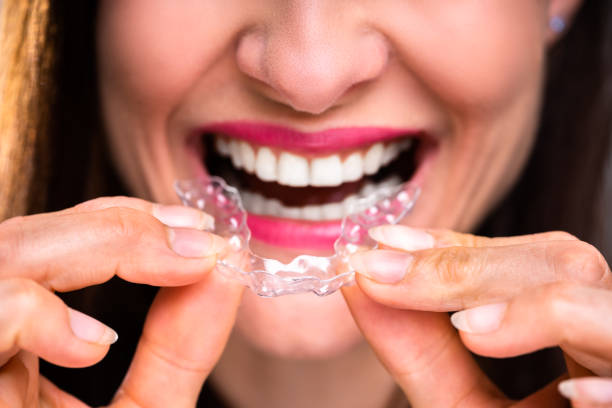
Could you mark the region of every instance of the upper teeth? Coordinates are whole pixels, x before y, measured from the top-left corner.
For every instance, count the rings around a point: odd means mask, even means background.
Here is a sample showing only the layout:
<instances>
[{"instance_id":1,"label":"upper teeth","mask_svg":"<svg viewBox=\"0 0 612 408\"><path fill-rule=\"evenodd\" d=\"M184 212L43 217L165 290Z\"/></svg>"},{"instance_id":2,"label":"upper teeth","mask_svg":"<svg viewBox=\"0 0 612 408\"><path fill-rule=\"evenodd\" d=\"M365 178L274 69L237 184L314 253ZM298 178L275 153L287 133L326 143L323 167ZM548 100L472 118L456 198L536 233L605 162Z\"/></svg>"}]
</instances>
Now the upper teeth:
<instances>
[{"instance_id":1,"label":"upper teeth","mask_svg":"<svg viewBox=\"0 0 612 408\"><path fill-rule=\"evenodd\" d=\"M411 146L412 139L405 139L387 144L377 143L365 150L356 151L349 154L343 159L338 153L323 157L308 158L292 152L284 151L273 152L270 148L254 146L244 141L216 136L215 141L216 150L222 155L230 157L234 167L243 169L247 172L256 174L262 181L274 181L280 184L294 187L315 186L320 187L337 186L343 183L359 180L364 175L370 175L376 173L380 168L393 160L403 151Z\"/></svg>"}]
</instances>

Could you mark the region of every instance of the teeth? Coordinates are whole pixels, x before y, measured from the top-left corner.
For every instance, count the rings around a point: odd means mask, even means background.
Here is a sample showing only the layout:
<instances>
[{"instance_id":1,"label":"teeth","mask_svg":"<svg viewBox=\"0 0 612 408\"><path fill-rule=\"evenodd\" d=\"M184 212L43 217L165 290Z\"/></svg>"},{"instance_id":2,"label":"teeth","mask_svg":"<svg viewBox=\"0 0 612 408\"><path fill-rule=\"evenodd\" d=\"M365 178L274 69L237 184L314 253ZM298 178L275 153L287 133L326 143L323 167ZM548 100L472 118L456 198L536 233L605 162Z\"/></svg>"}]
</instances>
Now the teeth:
<instances>
[{"instance_id":1,"label":"teeth","mask_svg":"<svg viewBox=\"0 0 612 408\"><path fill-rule=\"evenodd\" d=\"M342 184L343 180L343 168L339 155L334 155L324 158L318 158L313 160L311 164L310 185L315 186L337 186Z\"/></svg>"},{"instance_id":2,"label":"teeth","mask_svg":"<svg viewBox=\"0 0 612 408\"><path fill-rule=\"evenodd\" d=\"M253 149L250 145L245 142L240 142L240 152L241 160L245 170L250 173L253 173L255 170L255 154Z\"/></svg>"},{"instance_id":3,"label":"teeth","mask_svg":"<svg viewBox=\"0 0 612 408\"><path fill-rule=\"evenodd\" d=\"M350 214L353 205L358 199L359 198L355 195L350 195L342 201L342 204L343 214Z\"/></svg>"},{"instance_id":4,"label":"teeth","mask_svg":"<svg viewBox=\"0 0 612 408\"><path fill-rule=\"evenodd\" d=\"M361 153L353 153L347 157L343 163L342 173L344 182L356 181L363 177L363 159Z\"/></svg>"},{"instance_id":5,"label":"teeth","mask_svg":"<svg viewBox=\"0 0 612 408\"><path fill-rule=\"evenodd\" d=\"M250 203L251 209L250 211L257 214L266 214L267 210L266 200L262 195L255 193L251 193L252 198L252 202ZM243 199L245 204L245 206L248 201L248 197L244 197Z\"/></svg>"},{"instance_id":6,"label":"teeth","mask_svg":"<svg viewBox=\"0 0 612 408\"><path fill-rule=\"evenodd\" d=\"M303 187L309 185L309 165L307 159L291 153L284 152L279 156L278 169L278 182L281 184L296 187Z\"/></svg>"},{"instance_id":7,"label":"teeth","mask_svg":"<svg viewBox=\"0 0 612 408\"><path fill-rule=\"evenodd\" d=\"M315 221L338 220L349 214L353 204L361 197L368 195L380 188L398 186L402 181L397 177L392 177L377 184L369 183L365 184L358 195L351 195L345 198L342 202L317 205L309 205L301 207L293 207L286 206L276 199L269 199L257 193L245 191L241 194L243 203L246 210L251 213L268 216Z\"/></svg>"},{"instance_id":8,"label":"teeth","mask_svg":"<svg viewBox=\"0 0 612 408\"><path fill-rule=\"evenodd\" d=\"M378 171L381 166L384 152L384 146L380 143L376 143L368 150L365 156L364 161L364 173L368 175L374 174Z\"/></svg>"},{"instance_id":9,"label":"teeth","mask_svg":"<svg viewBox=\"0 0 612 408\"><path fill-rule=\"evenodd\" d=\"M399 155L401 151L399 146L396 144L389 144L384 150L383 156L381 161L383 166L387 165L388 164L395 159Z\"/></svg>"},{"instance_id":10,"label":"teeth","mask_svg":"<svg viewBox=\"0 0 612 408\"><path fill-rule=\"evenodd\" d=\"M322 217L321 206L314 205L310 205L302 208L301 218L306 220L317 221L322 219Z\"/></svg>"},{"instance_id":11,"label":"teeth","mask_svg":"<svg viewBox=\"0 0 612 408\"><path fill-rule=\"evenodd\" d=\"M234 167L239 168L238 169L242 167L242 158L240 152L240 145L238 141L234 140L232 140L229 145L230 153L232 162L234 166Z\"/></svg>"},{"instance_id":12,"label":"teeth","mask_svg":"<svg viewBox=\"0 0 612 408\"><path fill-rule=\"evenodd\" d=\"M277 170L276 172L277 162L276 157L272 151L268 148L264 147L260 148L257 154L255 166L256 175L263 181L276 181L277 177Z\"/></svg>"},{"instance_id":13,"label":"teeth","mask_svg":"<svg viewBox=\"0 0 612 408\"><path fill-rule=\"evenodd\" d=\"M278 213L280 217L294 219L300 219L302 211L300 207L286 207L282 206L280 212Z\"/></svg>"},{"instance_id":14,"label":"teeth","mask_svg":"<svg viewBox=\"0 0 612 408\"><path fill-rule=\"evenodd\" d=\"M331 204L326 204L321 207L322 218L328 220L341 219L343 216L343 208L341 203L329 203Z\"/></svg>"},{"instance_id":15,"label":"teeth","mask_svg":"<svg viewBox=\"0 0 612 408\"><path fill-rule=\"evenodd\" d=\"M401 152L410 148L411 146L412 148L413 139L402 139L404 140L400 140L397 144L398 147L400 152Z\"/></svg>"},{"instance_id":16,"label":"teeth","mask_svg":"<svg viewBox=\"0 0 612 408\"><path fill-rule=\"evenodd\" d=\"M371 183L367 183L362 189L361 191L364 196L367 196L374 193L376 191L376 187L375 185Z\"/></svg>"},{"instance_id":17,"label":"teeth","mask_svg":"<svg viewBox=\"0 0 612 408\"><path fill-rule=\"evenodd\" d=\"M349 154L343 159L337 154L319 158L309 158L285 151L275 152L267 147L255 147L246 142L217 135L215 142L216 150L223 156L229 157L236 168L257 175L261 180L270 182L274 181L280 184L295 187L315 186L320 187L338 186L346 182L357 181L365 175L375 174L383 166L387 165L412 145L412 139L405 139L387 144L377 143L373 145L366 151L356 151Z\"/></svg>"},{"instance_id":18,"label":"teeth","mask_svg":"<svg viewBox=\"0 0 612 408\"><path fill-rule=\"evenodd\" d=\"M218 152L223 156L230 156L230 150L228 142L224 139L220 137L216 137L215 140L215 146Z\"/></svg>"}]
</instances>

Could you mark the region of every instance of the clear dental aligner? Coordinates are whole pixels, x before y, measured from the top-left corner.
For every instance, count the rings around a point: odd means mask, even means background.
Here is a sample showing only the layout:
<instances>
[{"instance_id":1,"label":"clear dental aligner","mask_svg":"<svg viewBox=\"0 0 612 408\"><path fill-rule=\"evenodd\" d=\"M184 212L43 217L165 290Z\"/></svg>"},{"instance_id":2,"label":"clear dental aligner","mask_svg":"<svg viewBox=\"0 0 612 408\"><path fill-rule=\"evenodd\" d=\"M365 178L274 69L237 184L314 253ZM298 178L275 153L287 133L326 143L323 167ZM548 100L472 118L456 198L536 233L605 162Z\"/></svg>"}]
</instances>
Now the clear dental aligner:
<instances>
[{"instance_id":1,"label":"clear dental aligner","mask_svg":"<svg viewBox=\"0 0 612 408\"><path fill-rule=\"evenodd\" d=\"M260 296L269 297L311 292L322 297L333 293L343 286L353 284L355 272L349 267L348 258L352 253L377 248L377 243L368 236L368 229L380 225L397 223L409 212L418 197L419 189L411 184L407 183L395 188L391 187L383 188L364 198L359 199L353 204L349 215L343 218L340 237L334 243L335 253L328 257L301 255L286 264L277 260L261 257L250 251L249 244L251 233L246 224L247 214L242 204L238 190L226 184L224 180L218 177L211 177L207 179L181 180L175 182L175 190L185 205L205 211L214 217L216 223L211 231L229 240L230 248L226 256L217 261L217 269L226 275L239 280Z\"/></svg>"}]
</instances>

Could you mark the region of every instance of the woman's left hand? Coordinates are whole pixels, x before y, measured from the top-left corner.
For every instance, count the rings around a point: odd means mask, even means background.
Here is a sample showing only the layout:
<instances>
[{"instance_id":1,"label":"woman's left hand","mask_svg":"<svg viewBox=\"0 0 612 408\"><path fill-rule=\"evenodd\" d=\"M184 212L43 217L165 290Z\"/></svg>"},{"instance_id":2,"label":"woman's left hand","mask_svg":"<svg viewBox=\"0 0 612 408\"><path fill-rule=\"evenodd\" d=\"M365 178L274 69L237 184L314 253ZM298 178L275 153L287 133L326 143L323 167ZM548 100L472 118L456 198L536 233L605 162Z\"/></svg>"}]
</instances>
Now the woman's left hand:
<instances>
[{"instance_id":1,"label":"woman's left hand","mask_svg":"<svg viewBox=\"0 0 612 408\"><path fill-rule=\"evenodd\" d=\"M353 255L350 263L358 271L357 286L343 290L354 317L368 341L415 407L441 407L456 406L483 407L512 405L481 371L465 348L483 356L510 357L553 346L560 346L565 353L570 377L582 377L562 382L559 388L577 406L612 406L612 378L612 359L612 274L603 256L592 246L566 233L556 232L505 238L487 238L447 231L431 230L424 231L401 226L384 226L373 230L372 235L381 245L381 249ZM565 402L558 392L556 381L515 406L563 406ZM449 319L447 312L460 310Z\"/></svg>"}]
</instances>

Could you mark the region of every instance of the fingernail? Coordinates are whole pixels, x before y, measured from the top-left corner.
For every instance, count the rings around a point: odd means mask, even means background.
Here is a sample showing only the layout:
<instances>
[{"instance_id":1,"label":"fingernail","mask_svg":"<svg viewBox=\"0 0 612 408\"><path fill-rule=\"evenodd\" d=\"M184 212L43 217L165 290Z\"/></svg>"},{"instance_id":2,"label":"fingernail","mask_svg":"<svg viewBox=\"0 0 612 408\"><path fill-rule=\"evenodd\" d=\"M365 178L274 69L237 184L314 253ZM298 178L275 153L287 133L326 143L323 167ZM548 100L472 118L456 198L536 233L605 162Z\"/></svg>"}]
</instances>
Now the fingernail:
<instances>
[{"instance_id":1,"label":"fingernail","mask_svg":"<svg viewBox=\"0 0 612 408\"><path fill-rule=\"evenodd\" d=\"M68 307L70 325L75 336L85 341L102 345L109 345L115 343L119 337L114 330L95 319L83 313Z\"/></svg>"},{"instance_id":2,"label":"fingernail","mask_svg":"<svg viewBox=\"0 0 612 408\"><path fill-rule=\"evenodd\" d=\"M375 250L353 254L348 261L353 270L378 282L392 284L401 281L405 276L414 259L412 255L395 251L387 250Z\"/></svg>"},{"instance_id":3,"label":"fingernail","mask_svg":"<svg viewBox=\"0 0 612 408\"><path fill-rule=\"evenodd\" d=\"M164 224L170 227L175 227L192 228L202 230L210 230L214 228L214 218L208 214L194 208L177 205L164 205L156 204L153 206L152 215Z\"/></svg>"},{"instance_id":4,"label":"fingernail","mask_svg":"<svg viewBox=\"0 0 612 408\"><path fill-rule=\"evenodd\" d=\"M407 251L414 251L433 248L435 244L435 240L434 237L425 231L401 225L385 225L370 229L369 234L375 240L387 246Z\"/></svg>"},{"instance_id":5,"label":"fingernail","mask_svg":"<svg viewBox=\"0 0 612 408\"><path fill-rule=\"evenodd\" d=\"M558 388L560 394L569 399L579 401L597 404L606 404L612 402L612 380L603 378L590 377L588 378L572 379L563 381L559 383Z\"/></svg>"},{"instance_id":6,"label":"fingernail","mask_svg":"<svg viewBox=\"0 0 612 408\"><path fill-rule=\"evenodd\" d=\"M468 309L454 313L451 317L451 321L454 327L460 330L468 333L481 334L493 332L499 328L504 317L507 307L507 303L496 303Z\"/></svg>"},{"instance_id":7,"label":"fingernail","mask_svg":"<svg viewBox=\"0 0 612 408\"><path fill-rule=\"evenodd\" d=\"M226 248L226 241L218 236L207 232L194 229L180 228L168 228L168 238L171 249L175 251L179 255L186 257L205 257L221 253Z\"/></svg>"}]
</instances>

